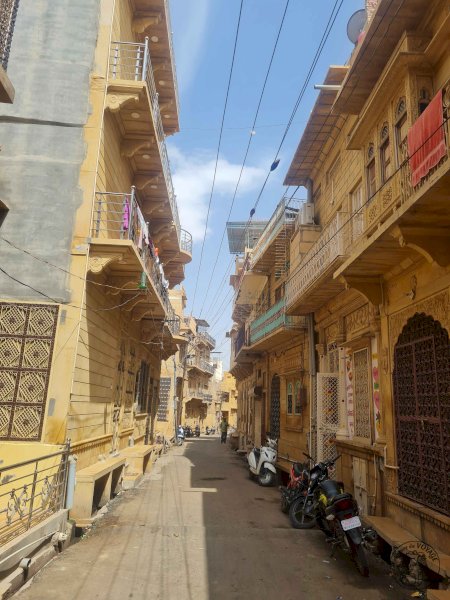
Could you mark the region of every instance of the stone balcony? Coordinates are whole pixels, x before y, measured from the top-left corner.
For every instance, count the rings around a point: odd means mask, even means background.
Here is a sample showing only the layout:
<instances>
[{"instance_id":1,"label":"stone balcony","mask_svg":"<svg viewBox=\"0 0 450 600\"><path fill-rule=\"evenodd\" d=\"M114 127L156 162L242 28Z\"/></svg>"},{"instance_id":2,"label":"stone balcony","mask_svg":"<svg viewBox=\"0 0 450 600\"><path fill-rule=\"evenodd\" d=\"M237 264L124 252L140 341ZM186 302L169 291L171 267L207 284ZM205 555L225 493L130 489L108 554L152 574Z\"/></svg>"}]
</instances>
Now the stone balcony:
<instances>
[{"instance_id":1,"label":"stone balcony","mask_svg":"<svg viewBox=\"0 0 450 600\"><path fill-rule=\"evenodd\" d=\"M291 338L294 332L299 331L306 328L306 321L304 317L294 316L288 316L286 313L286 302L284 297L268 310L251 321L249 329L250 335L249 344L252 349L267 350L275 344L279 344Z\"/></svg>"}]
</instances>

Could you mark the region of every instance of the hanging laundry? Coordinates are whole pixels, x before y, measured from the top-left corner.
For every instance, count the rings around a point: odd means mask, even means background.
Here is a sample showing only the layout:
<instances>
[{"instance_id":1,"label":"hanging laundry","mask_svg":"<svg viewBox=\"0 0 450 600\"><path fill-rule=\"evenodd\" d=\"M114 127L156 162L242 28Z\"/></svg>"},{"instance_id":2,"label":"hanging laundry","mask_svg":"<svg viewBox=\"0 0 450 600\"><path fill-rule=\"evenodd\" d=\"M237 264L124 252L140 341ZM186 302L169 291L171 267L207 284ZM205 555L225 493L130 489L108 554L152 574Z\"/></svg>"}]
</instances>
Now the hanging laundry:
<instances>
[{"instance_id":1,"label":"hanging laundry","mask_svg":"<svg viewBox=\"0 0 450 600\"><path fill-rule=\"evenodd\" d=\"M415 122L412 126L408 133L407 141L412 185L417 186L420 182L429 172L446 154L446 148L443 124L444 122L443 113L442 90L440 90L425 110Z\"/></svg>"},{"instance_id":2,"label":"hanging laundry","mask_svg":"<svg viewBox=\"0 0 450 600\"><path fill-rule=\"evenodd\" d=\"M123 201L122 210L122 230L124 231L128 231L130 223L130 207L128 199L128 197L125 197Z\"/></svg>"}]
</instances>

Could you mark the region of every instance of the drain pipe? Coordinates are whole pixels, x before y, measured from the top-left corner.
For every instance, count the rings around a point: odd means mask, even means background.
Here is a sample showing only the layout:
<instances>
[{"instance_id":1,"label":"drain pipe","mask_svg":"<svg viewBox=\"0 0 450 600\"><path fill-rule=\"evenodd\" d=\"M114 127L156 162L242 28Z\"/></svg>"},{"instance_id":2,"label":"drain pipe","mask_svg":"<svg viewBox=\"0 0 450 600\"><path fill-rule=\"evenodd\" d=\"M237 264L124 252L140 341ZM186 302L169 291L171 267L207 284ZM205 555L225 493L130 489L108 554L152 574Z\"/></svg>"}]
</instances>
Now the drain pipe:
<instances>
[{"instance_id":1,"label":"drain pipe","mask_svg":"<svg viewBox=\"0 0 450 600\"><path fill-rule=\"evenodd\" d=\"M315 392L316 364L315 340L314 329L314 313L309 313L306 318L307 318L308 343L309 345L309 361L310 383L310 422L309 433L310 447L309 449L312 456L312 426L313 396Z\"/></svg>"},{"instance_id":2,"label":"drain pipe","mask_svg":"<svg viewBox=\"0 0 450 600\"><path fill-rule=\"evenodd\" d=\"M77 461L76 456L70 455L68 459L68 477L67 482L66 495L65 508L70 510L73 506L74 495L76 479L76 465Z\"/></svg>"}]
</instances>

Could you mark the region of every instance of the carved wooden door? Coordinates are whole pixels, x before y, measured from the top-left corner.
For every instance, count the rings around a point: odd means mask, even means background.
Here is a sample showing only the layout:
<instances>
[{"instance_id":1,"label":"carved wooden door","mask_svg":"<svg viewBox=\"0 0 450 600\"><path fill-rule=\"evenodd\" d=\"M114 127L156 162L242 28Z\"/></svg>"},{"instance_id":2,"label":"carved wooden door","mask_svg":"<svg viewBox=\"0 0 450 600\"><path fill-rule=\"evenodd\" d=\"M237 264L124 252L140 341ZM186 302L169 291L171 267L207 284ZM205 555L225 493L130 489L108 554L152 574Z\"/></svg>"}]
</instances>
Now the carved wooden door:
<instances>
[{"instance_id":1,"label":"carved wooden door","mask_svg":"<svg viewBox=\"0 0 450 600\"><path fill-rule=\"evenodd\" d=\"M279 438L280 434L280 378L277 376L273 376L271 384L271 401L270 424L270 432L272 438Z\"/></svg>"},{"instance_id":2,"label":"carved wooden door","mask_svg":"<svg viewBox=\"0 0 450 600\"><path fill-rule=\"evenodd\" d=\"M399 493L438 511L449 514L450 498L450 486L448 478L450 470L450 348L448 332L433 318L424 314L416 314L408 321L401 334L395 347L394 378L394 392L396 424L397 459L399 467Z\"/></svg>"}]
</instances>

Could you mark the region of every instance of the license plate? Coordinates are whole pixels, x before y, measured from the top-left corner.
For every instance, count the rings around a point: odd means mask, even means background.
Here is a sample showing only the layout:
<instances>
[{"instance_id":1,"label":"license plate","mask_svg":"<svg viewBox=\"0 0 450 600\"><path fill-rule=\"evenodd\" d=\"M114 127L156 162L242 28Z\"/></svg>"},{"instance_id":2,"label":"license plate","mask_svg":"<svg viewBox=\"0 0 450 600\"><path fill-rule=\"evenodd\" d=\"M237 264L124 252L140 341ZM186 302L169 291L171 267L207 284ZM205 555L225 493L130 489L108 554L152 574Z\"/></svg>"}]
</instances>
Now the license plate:
<instances>
[{"instance_id":1,"label":"license plate","mask_svg":"<svg viewBox=\"0 0 450 600\"><path fill-rule=\"evenodd\" d=\"M353 529L359 527L361 527L361 522L359 517L357 516L351 517L353 518L342 520L341 523L342 529L345 531Z\"/></svg>"}]
</instances>

